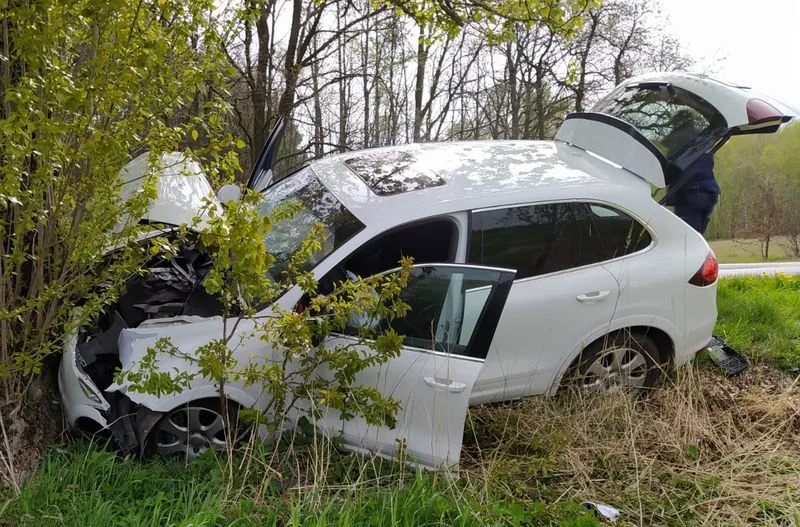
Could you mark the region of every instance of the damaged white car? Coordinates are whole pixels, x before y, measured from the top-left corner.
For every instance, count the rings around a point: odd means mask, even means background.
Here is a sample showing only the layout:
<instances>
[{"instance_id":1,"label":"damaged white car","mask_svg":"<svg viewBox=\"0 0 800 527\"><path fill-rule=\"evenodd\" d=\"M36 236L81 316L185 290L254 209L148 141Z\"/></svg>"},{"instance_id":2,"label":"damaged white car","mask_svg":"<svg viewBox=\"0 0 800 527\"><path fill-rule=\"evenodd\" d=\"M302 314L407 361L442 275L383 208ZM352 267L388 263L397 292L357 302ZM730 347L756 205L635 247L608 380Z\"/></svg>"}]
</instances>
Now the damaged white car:
<instances>
[{"instance_id":1,"label":"damaged white car","mask_svg":"<svg viewBox=\"0 0 800 527\"><path fill-rule=\"evenodd\" d=\"M652 188L671 184L735 134L774 132L795 113L794 109L739 88L696 75L673 73L637 77L616 88L590 112L569 115L553 141L495 141L406 145L341 154L315 161L291 175L272 184L270 167L280 132L271 135L249 185L264 193L265 208L289 200L302 204L295 225L274 231L267 247L287 258L299 246L314 221L327 226L328 243L315 258L314 274L320 282L340 280L351 274L367 277L396 268L402 255L414 257L415 270L404 298L412 310L398 329L406 338L401 355L380 368L359 373L359 383L375 387L403 404L395 429L367 425L362 418L344 421L332 417L317 423L327 434L341 436L349 447L393 456L400 439L412 459L427 467L454 466L459 460L465 415L469 405L553 393L566 381L588 389L613 389L618 386L652 387L665 371L688 362L708 344L716 318L716 258L703 238L651 197ZM112 383L114 369L134 365L157 340L166 336L187 355L221 333L220 304L201 287L211 261L188 246L176 258L153 262L147 274L131 282L97 327L84 328L66 340L59 378L64 409L71 427L92 431L111 427L115 438L127 449L191 457L224 444L225 432L217 403L217 387L210 381L194 382L189 390L161 397L134 393ZM211 189L198 166L177 158L182 171L162 174L148 220L167 224L190 223ZM659 148L677 113L689 111L696 131L680 148L665 155ZM242 408L263 405L259 388L230 384L226 394ZM243 358L267 353L261 340L250 337L235 350ZM294 287L277 300L284 309L295 307L303 294ZM146 160L137 158L125 171L130 186ZM173 356L159 364L165 369L193 367ZM251 330L244 324L236 330L247 336Z\"/></svg>"}]
</instances>

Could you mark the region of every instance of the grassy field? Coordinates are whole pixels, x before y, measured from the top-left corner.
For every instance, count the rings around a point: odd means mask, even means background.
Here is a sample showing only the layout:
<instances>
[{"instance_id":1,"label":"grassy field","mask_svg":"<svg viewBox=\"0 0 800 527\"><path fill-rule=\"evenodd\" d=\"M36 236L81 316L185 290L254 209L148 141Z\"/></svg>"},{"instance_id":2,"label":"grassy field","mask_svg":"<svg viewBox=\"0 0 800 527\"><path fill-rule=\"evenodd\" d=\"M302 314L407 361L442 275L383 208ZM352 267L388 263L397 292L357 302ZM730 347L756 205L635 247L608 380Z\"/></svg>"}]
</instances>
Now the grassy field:
<instances>
[{"instance_id":1,"label":"grassy field","mask_svg":"<svg viewBox=\"0 0 800 527\"><path fill-rule=\"evenodd\" d=\"M717 330L734 348L744 350L753 358L777 367L790 374L797 374L800 370L800 276L779 276L772 277L747 277L721 280L718 289L718 306L719 314Z\"/></svg>"},{"instance_id":2,"label":"grassy field","mask_svg":"<svg viewBox=\"0 0 800 527\"><path fill-rule=\"evenodd\" d=\"M588 397L566 394L553 399L533 398L514 403L477 407L469 416L459 478L415 472L395 464L339 454L327 444L313 443L273 457L273 453L254 446L231 464L210 455L186 469L177 462L138 462L83 443L54 447L37 472L27 479L18 495L0 489L0 525L16 526L67 525L303 526L352 525L511 525L576 526L599 525L578 506L585 499L615 505L623 513L615 525L798 525L800 516L800 395L796 381L800 352L800 277L723 279L719 288L720 314L718 332L754 360L749 371L728 379L705 359L680 371L644 401L625 396Z\"/></svg>"},{"instance_id":3,"label":"grassy field","mask_svg":"<svg viewBox=\"0 0 800 527\"><path fill-rule=\"evenodd\" d=\"M753 263L766 261L761 254L760 241L752 239L743 239L739 240L713 240L709 242L717 257L720 263ZM770 252L768 261L792 261L800 259L788 252L786 240L782 237L777 237L770 242Z\"/></svg>"}]
</instances>

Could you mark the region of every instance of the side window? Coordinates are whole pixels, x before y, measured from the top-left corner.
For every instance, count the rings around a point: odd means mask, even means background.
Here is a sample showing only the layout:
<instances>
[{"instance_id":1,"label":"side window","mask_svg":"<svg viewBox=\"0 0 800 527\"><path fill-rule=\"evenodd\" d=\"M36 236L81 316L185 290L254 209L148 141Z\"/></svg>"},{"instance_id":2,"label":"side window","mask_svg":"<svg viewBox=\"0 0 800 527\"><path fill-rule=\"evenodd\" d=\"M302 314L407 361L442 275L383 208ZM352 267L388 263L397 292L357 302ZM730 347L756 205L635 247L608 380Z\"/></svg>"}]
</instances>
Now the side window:
<instances>
[{"instance_id":1,"label":"side window","mask_svg":"<svg viewBox=\"0 0 800 527\"><path fill-rule=\"evenodd\" d=\"M473 213L471 220L468 263L472 264L505 268L517 270L518 279L570 269L608 260L636 252L648 246L652 241L649 233L643 226L626 214L605 205L575 202L543 204L492 210Z\"/></svg>"},{"instance_id":2,"label":"side window","mask_svg":"<svg viewBox=\"0 0 800 527\"><path fill-rule=\"evenodd\" d=\"M413 268L407 287L401 293L401 299L411 308L405 317L391 321L391 327L404 337L404 345L417 348L480 358L485 358L492 338L488 331L492 331L500 314L490 307L497 304L496 291L504 287L506 295L514 273L484 269L454 266L423 266ZM345 333L356 335L365 329L370 331L388 327L387 322L356 314L348 324ZM486 317L494 317L491 321Z\"/></svg>"},{"instance_id":3,"label":"side window","mask_svg":"<svg viewBox=\"0 0 800 527\"><path fill-rule=\"evenodd\" d=\"M652 241L651 235L640 223L621 211L606 205L591 203L574 203L575 207L582 211L587 219L586 239L584 244L587 249L584 253L585 259L583 265L609 260L642 250L650 245Z\"/></svg>"},{"instance_id":4,"label":"side window","mask_svg":"<svg viewBox=\"0 0 800 527\"><path fill-rule=\"evenodd\" d=\"M405 225L381 234L367 242L337 265L319 281L319 290L324 293L332 292L336 282L346 280L353 276L369 277L398 267L402 257L412 257L415 264L432 263L451 263L455 261L459 233L456 223L448 218L436 218Z\"/></svg>"},{"instance_id":5,"label":"side window","mask_svg":"<svg viewBox=\"0 0 800 527\"><path fill-rule=\"evenodd\" d=\"M517 279L550 273L583 265L586 221L569 203L553 203L484 211L473 213L471 219L468 263L479 265L517 269Z\"/></svg>"}]
</instances>

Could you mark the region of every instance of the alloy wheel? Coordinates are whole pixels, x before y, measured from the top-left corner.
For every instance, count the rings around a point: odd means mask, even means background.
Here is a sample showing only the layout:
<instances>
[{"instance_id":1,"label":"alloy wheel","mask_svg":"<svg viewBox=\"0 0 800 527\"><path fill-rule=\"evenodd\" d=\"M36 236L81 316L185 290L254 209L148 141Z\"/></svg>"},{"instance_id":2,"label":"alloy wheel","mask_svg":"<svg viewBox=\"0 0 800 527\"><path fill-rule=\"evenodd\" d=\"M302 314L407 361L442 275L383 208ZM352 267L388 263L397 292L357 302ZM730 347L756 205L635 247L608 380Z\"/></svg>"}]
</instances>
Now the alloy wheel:
<instances>
[{"instance_id":1,"label":"alloy wheel","mask_svg":"<svg viewBox=\"0 0 800 527\"><path fill-rule=\"evenodd\" d=\"M648 362L642 351L625 346L604 349L585 370L580 380L580 385L583 389L605 391L613 391L626 387L640 388L645 386L648 374Z\"/></svg>"},{"instance_id":2,"label":"alloy wheel","mask_svg":"<svg viewBox=\"0 0 800 527\"><path fill-rule=\"evenodd\" d=\"M192 461L210 449L223 450L226 444L226 425L224 416L215 409L191 404L174 410L160 420L155 430L154 440L155 453L162 456L182 455L186 461Z\"/></svg>"}]
</instances>

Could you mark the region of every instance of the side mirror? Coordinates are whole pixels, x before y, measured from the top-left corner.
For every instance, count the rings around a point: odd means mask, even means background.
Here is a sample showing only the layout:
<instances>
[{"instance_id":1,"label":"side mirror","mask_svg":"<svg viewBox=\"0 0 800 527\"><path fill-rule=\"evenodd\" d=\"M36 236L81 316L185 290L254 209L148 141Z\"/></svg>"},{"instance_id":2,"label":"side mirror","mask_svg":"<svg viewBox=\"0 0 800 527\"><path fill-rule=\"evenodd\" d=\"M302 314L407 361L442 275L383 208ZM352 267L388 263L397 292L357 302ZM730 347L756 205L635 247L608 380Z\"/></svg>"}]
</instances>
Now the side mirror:
<instances>
[{"instance_id":1,"label":"side mirror","mask_svg":"<svg viewBox=\"0 0 800 527\"><path fill-rule=\"evenodd\" d=\"M217 198L223 205L231 202L235 202L239 200L241 196L241 191L239 185L228 184L220 188L217 194Z\"/></svg>"},{"instance_id":2,"label":"side mirror","mask_svg":"<svg viewBox=\"0 0 800 527\"><path fill-rule=\"evenodd\" d=\"M313 317L308 319L310 326L311 339L311 343L315 348L320 346L323 341L325 336L323 333L322 325L323 323L321 318Z\"/></svg>"}]
</instances>

